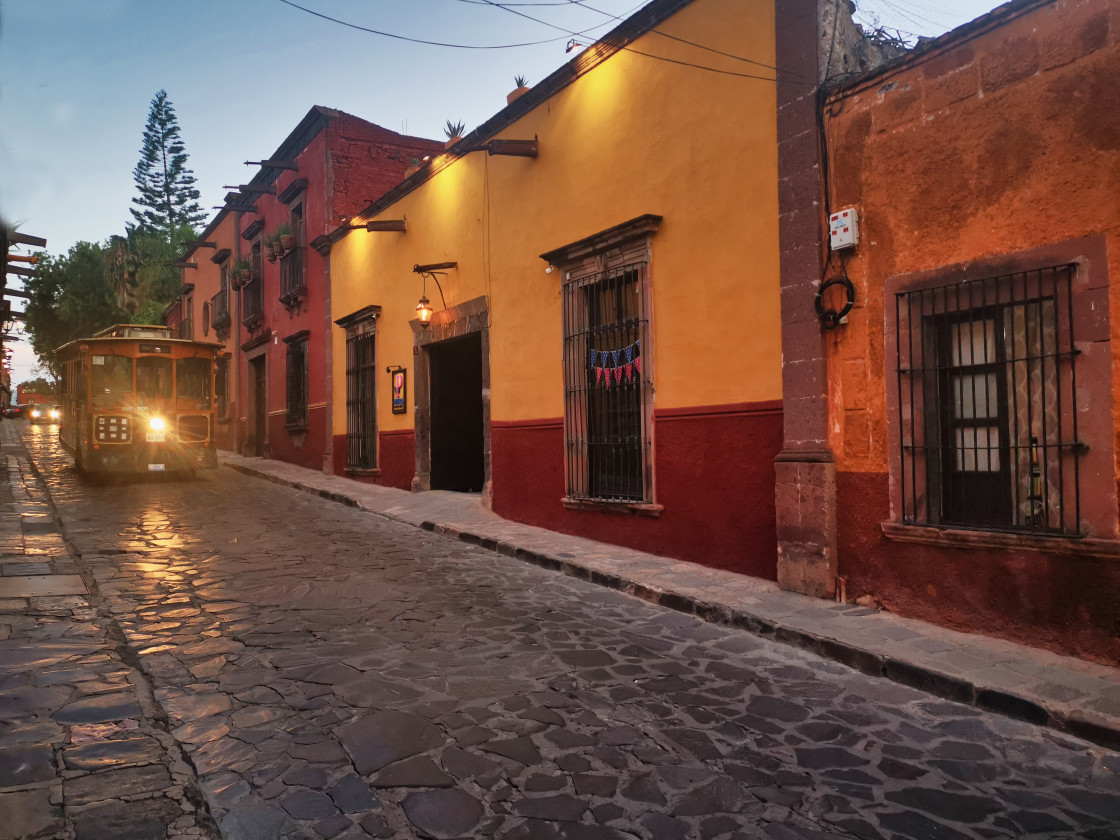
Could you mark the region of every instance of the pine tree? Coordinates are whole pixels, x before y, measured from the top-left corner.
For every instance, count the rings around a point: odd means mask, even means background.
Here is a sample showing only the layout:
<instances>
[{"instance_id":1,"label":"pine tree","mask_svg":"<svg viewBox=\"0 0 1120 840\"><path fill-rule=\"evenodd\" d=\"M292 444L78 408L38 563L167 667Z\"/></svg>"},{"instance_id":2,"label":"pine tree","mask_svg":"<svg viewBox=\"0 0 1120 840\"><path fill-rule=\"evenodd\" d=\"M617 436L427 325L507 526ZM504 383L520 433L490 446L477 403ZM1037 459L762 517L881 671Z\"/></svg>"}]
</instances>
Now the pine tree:
<instances>
[{"instance_id":1,"label":"pine tree","mask_svg":"<svg viewBox=\"0 0 1120 840\"><path fill-rule=\"evenodd\" d=\"M193 186L196 181L192 171L186 167L188 158L173 107L164 90L160 90L152 101L148 119L144 132L140 159L133 174L139 195L131 200L137 206L130 210L141 232L161 232L173 246L180 231L185 224L193 227L202 223L206 216L198 202L201 193Z\"/></svg>"}]
</instances>

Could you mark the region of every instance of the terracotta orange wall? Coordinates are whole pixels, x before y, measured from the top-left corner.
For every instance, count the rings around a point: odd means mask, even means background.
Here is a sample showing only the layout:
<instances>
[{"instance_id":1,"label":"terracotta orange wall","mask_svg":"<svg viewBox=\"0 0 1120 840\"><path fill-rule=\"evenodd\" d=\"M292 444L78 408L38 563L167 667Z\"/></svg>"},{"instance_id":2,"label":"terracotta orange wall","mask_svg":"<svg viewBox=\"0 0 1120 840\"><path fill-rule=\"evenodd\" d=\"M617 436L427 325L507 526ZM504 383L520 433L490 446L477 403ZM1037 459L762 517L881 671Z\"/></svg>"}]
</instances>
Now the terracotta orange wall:
<instances>
[{"instance_id":1,"label":"terracotta orange wall","mask_svg":"<svg viewBox=\"0 0 1120 840\"><path fill-rule=\"evenodd\" d=\"M846 326L829 333L829 431L837 462L840 521L839 563L851 598L866 593L899 612L1098 658L1120 661L1117 602L1120 574L1114 562L1022 551L949 549L889 543L879 525L889 518L887 380L894 373L893 360L885 357L886 298L883 280L899 275L938 269L1088 237L1103 238L1111 287L1107 305L1111 320L1112 384L1120 382L1120 200L1120 8L1107 0L1062 1L1040 5L987 31L981 30L833 98L825 108L833 210L852 204L860 210L861 243L847 263L859 301ZM1112 403L1113 430L1120 429L1120 403L1108 382L1079 383Z\"/></svg>"}]
</instances>

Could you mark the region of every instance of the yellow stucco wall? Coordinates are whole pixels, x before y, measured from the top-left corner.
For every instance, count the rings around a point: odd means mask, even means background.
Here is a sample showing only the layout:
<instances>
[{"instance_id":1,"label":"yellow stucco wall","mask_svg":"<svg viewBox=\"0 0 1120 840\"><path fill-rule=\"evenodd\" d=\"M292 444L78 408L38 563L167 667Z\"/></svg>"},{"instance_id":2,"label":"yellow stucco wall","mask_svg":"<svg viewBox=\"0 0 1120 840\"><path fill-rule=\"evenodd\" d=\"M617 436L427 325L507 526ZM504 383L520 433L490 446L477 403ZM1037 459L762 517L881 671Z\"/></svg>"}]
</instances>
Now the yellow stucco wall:
<instances>
[{"instance_id":1,"label":"yellow stucco wall","mask_svg":"<svg viewBox=\"0 0 1120 840\"><path fill-rule=\"evenodd\" d=\"M399 364L414 371L410 326L422 281L411 269L415 263L458 262L442 281L448 307L485 294L490 305L491 418L500 422L562 416L560 271L547 274L539 255L646 213L665 217L653 239L651 278L656 408L676 408L780 399L781 389L775 84L771 81L710 72L623 50L498 134L509 139L539 138L539 158L489 157L483 152L465 155L376 218L408 218L408 233L351 231L331 252L332 317L336 319L375 303L383 308L378 325L378 366ZM656 27L662 32L767 65L774 65L773 0L698 0ZM631 45L635 51L745 74L773 77L772 70L696 48L651 32ZM412 428L411 393L408 415L391 415L387 376L383 376L379 423L383 431ZM334 365L334 434L345 433L345 367ZM344 360L345 331L334 328L334 359ZM443 308L438 291L429 281L427 295L437 310Z\"/></svg>"}]
</instances>

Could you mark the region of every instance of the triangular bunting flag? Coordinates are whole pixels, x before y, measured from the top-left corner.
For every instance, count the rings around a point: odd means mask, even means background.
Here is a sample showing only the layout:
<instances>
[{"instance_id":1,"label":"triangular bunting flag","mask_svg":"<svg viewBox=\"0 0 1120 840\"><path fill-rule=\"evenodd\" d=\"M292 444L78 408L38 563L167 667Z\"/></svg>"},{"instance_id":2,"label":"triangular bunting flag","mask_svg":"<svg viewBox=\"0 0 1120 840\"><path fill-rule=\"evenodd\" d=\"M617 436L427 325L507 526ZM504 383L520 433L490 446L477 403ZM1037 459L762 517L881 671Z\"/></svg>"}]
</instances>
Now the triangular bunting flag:
<instances>
[{"instance_id":1,"label":"triangular bunting flag","mask_svg":"<svg viewBox=\"0 0 1120 840\"><path fill-rule=\"evenodd\" d=\"M625 348L625 355L627 363L630 363L632 360L634 345L630 345Z\"/></svg>"},{"instance_id":2,"label":"triangular bunting flag","mask_svg":"<svg viewBox=\"0 0 1120 840\"><path fill-rule=\"evenodd\" d=\"M590 364L592 367L596 366L598 354L596 350L592 349L590 352Z\"/></svg>"},{"instance_id":3,"label":"triangular bunting flag","mask_svg":"<svg viewBox=\"0 0 1120 840\"><path fill-rule=\"evenodd\" d=\"M596 378L595 383L597 385L599 384L602 378L603 372L603 367L595 367ZM608 379L609 382L609 376Z\"/></svg>"},{"instance_id":4,"label":"triangular bunting flag","mask_svg":"<svg viewBox=\"0 0 1120 840\"><path fill-rule=\"evenodd\" d=\"M613 369L615 377L616 384L621 384L622 374L622 368L618 367Z\"/></svg>"},{"instance_id":5,"label":"triangular bunting flag","mask_svg":"<svg viewBox=\"0 0 1120 840\"><path fill-rule=\"evenodd\" d=\"M626 378L628 383L632 381L632 372L633 366L630 362L625 365Z\"/></svg>"},{"instance_id":6,"label":"triangular bunting flag","mask_svg":"<svg viewBox=\"0 0 1120 840\"><path fill-rule=\"evenodd\" d=\"M641 357L636 357L633 363L633 366L636 372L640 374L641 372Z\"/></svg>"},{"instance_id":7,"label":"triangular bunting flag","mask_svg":"<svg viewBox=\"0 0 1120 840\"><path fill-rule=\"evenodd\" d=\"M617 367L619 358L620 352L619 350L610 351L612 359L612 366Z\"/></svg>"}]
</instances>

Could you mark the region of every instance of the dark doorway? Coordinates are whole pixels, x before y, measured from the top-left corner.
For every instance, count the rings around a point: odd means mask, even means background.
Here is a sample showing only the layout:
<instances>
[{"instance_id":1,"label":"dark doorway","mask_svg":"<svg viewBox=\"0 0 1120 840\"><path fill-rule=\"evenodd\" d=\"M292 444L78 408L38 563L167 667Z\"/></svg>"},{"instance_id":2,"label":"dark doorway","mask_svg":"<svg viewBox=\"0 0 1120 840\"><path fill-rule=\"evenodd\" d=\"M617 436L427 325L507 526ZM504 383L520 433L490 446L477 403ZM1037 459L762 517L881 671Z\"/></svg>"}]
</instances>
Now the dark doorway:
<instances>
[{"instance_id":1,"label":"dark doorway","mask_svg":"<svg viewBox=\"0 0 1120 840\"><path fill-rule=\"evenodd\" d=\"M266 429L267 410L265 357L263 354L248 361L249 379L249 399L248 438L246 442L246 454L263 458Z\"/></svg>"},{"instance_id":2,"label":"dark doorway","mask_svg":"<svg viewBox=\"0 0 1120 840\"><path fill-rule=\"evenodd\" d=\"M482 346L480 333L473 333L463 337L431 344L426 348L429 355L430 410L431 488L465 492L481 492L484 482L484 439L482 385Z\"/></svg>"}]
</instances>

